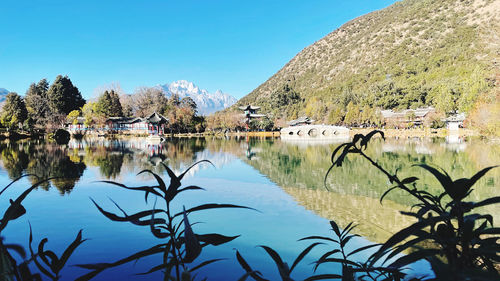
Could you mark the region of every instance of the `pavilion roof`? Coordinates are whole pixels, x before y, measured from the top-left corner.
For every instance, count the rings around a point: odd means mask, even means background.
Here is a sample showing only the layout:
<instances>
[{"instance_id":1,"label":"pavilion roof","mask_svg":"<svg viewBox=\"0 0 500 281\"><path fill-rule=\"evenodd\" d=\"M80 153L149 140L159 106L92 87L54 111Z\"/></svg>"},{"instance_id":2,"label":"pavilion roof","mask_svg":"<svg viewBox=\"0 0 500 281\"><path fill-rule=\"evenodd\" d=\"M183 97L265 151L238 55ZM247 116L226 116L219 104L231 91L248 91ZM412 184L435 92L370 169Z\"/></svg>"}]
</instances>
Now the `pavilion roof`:
<instances>
[{"instance_id":1,"label":"pavilion roof","mask_svg":"<svg viewBox=\"0 0 500 281\"><path fill-rule=\"evenodd\" d=\"M145 121L146 121L150 123L165 123L169 120L162 115L156 112L153 112L152 114L145 118L144 117Z\"/></svg>"},{"instance_id":2,"label":"pavilion roof","mask_svg":"<svg viewBox=\"0 0 500 281\"><path fill-rule=\"evenodd\" d=\"M245 110L257 110L261 108L257 106L247 105L245 106L238 107L240 108L238 109Z\"/></svg>"}]
</instances>

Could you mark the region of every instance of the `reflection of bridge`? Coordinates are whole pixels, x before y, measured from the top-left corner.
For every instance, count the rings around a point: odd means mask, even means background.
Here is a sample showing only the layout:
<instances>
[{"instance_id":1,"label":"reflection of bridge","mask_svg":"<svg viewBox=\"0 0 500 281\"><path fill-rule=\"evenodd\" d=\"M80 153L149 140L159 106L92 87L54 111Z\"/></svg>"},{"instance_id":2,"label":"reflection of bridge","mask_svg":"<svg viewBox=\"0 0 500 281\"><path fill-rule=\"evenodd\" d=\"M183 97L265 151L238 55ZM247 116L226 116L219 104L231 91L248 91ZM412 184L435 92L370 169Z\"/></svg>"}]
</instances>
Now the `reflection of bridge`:
<instances>
[{"instance_id":1,"label":"reflection of bridge","mask_svg":"<svg viewBox=\"0 0 500 281\"><path fill-rule=\"evenodd\" d=\"M281 129L281 137L284 139L311 139L340 138L344 138L349 137L349 129L345 127L325 125L305 125L301 126L292 126Z\"/></svg>"}]
</instances>

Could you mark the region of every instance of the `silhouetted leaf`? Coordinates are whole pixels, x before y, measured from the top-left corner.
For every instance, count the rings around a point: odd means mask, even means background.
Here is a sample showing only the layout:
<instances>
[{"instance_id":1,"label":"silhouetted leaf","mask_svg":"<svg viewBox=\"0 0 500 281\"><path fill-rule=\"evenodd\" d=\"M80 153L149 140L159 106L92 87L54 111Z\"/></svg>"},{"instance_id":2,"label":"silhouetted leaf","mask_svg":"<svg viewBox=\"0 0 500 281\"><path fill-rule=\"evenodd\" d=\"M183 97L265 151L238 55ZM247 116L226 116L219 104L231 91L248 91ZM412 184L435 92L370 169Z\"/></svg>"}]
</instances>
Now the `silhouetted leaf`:
<instances>
[{"instance_id":1,"label":"silhouetted leaf","mask_svg":"<svg viewBox=\"0 0 500 281\"><path fill-rule=\"evenodd\" d=\"M112 263L103 263L85 264L81 264L75 265L79 267L93 270L93 271L82 276L76 279L76 280L80 281L89 280L94 277L101 272L106 269L118 266L144 257L156 254L163 253L165 249L165 244L160 244L145 250L140 251L123 259L117 261Z\"/></svg>"},{"instance_id":2,"label":"silhouetted leaf","mask_svg":"<svg viewBox=\"0 0 500 281\"><path fill-rule=\"evenodd\" d=\"M233 236L225 236L220 234L212 233L213 234L208 234L196 235L197 239L202 242L216 246L222 244L227 243L239 237L241 235Z\"/></svg>"},{"instance_id":3,"label":"silhouetted leaf","mask_svg":"<svg viewBox=\"0 0 500 281\"><path fill-rule=\"evenodd\" d=\"M399 186L395 186L390 188L384 192L380 199L380 203L382 204L382 202L386 195L393 190L397 188L399 188Z\"/></svg>"},{"instance_id":4,"label":"silhouetted leaf","mask_svg":"<svg viewBox=\"0 0 500 281\"><path fill-rule=\"evenodd\" d=\"M262 246L258 246L263 248L273 260L277 266L281 277L285 281L290 274L290 271L287 265L283 262L281 258L277 252L271 248L267 246L261 245Z\"/></svg>"},{"instance_id":5,"label":"silhouetted leaf","mask_svg":"<svg viewBox=\"0 0 500 281\"><path fill-rule=\"evenodd\" d=\"M5 248L13 251L17 253L21 258L25 259L26 257L26 252L24 248L20 245L16 244L4 244Z\"/></svg>"},{"instance_id":6,"label":"silhouetted leaf","mask_svg":"<svg viewBox=\"0 0 500 281\"><path fill-rule=\"evenodd\" d=\"M412 183L418 180L418 177L409 177L404 179L400 182L403 184L407 184Z\"/></svg>"},{"instance_id":7,"label":"silhouetted leaf","mask_svg":"<svg viewBox=\"0 0 500 281\"><path fill-rule=\"evenodd\" d=\"M350 265L357 267L360 265L356 263L347 259L335 258L325 258L327 259L319 260L317 261L318 267L320 264L329 263L340 263Z\"/></svg>"},{"instance_id":8,"label":"silhouetted leaf","mask_svg":"<svg viewBox=\"0 0 500 281\"><path fill-rule=\"evenodd\" d=\"M453 188L453 183L450 177L446 174L441 173L441 172L434 168L425 164L418 164L413 166L418 166L425 169L434 175L438 180L447 193L453 198L454 198L456 192Z\"/></svg>"},{"instance_id":9,"label":"silhouetted leaf","mask_svg":"<svg viewBox=\"0 0 500 281\"><path fill-rule=\"evenodd\" d=\"M309 237L305 237L298 240L298 241L311 240L316 240L314 239L323 240L330 241L336 243L340 244L339 243L338 241L332 238L321 236L307 236Z\"/></svg>"},{"instance_id":10,"label":"silhouetted leaf","mask_svg":"<svg viewBox=\"0 0 500 281\"><path fill-rule=\"evenodd\" d=\"M361 252L365 250L370 249L377 246L381 246L383 244L372 244L370 245L364 246L356 249L351 252L345 256L348 257L349 257L357 253Z\"/></svg>"},{"instance_id":11,"label":"silhouetted leaf","mask_svg":"<svg viewBox=\"0 0 500 281\"><path fill-rule=\"evenodd\" d=\"M143 191L147 193L151 193L156 195L162 197L162 194L155 190L155 187L157 186L145 186L133 187L129 187L123 184L117 182L104 180L102 181L97 181L99 182L106 183L114 185L130 190L139 191Z\"/></svg>"},{"instance_id":12,"label":"silhouetted leaf","mask_svg":"<svg viewBox=\"0 0 500 281\"><path fill-rule=\"evenodd\" d=\"M293 270L302 259L316 246L324 243L317 242L315 243L314 243L309 246L300 253L295 260L292 265L289 272L291 273Z\"/></svg>"},{"instance_id":13,"label":"silhouetted leaf","mask_svg":"<svg viewBox=\"0 0 500 281\"><path fill-rule=\"evenodd\" d=\"M40 178L36 175L32 174L26 174L24 175L19 176L21 177L16 178L13 180L6 186L0 191L0 195L12 185L16 182L25 177L32 176L38 179Z\"/></svg>"},{"instance_id":14,"label":"silhouetted leaf","mask_svg":"<svg viewBox=\"0 0 500 281\"><path fill-rule=\"evenodd\" d=\"M479 202L472 205L472 208L475 208L484 206L494 204L500 203L500 196L496 196L498 197L492 197Z\"/></svg>"},{"instance_id":15,"label":"silhouetted leaf","mask_svg":"<svg viewBox=\"0 0 500 281\"><path fill-rule=\"evenodd\" d=\"M413 252L398 259L389 266L392 267L399 268L410 264L422 259L426 258L426 257L438 255L441 251L437 249L425 249L423 250L419 250L415 252Z\"/></svg>"},{"instance_id":16,"label":"silhouetted leaf","mask_svg":"<svg viewBox=\"0 0 500 281\"><path fill-rule=\"evenodd\" d=\"M303 280L306 281L322 280L333 279L341 279L342 277L341 275L333 274L319 274L321 275L317 275L309 277Z\"/></svg>"},{"instance_id":17,"label":"silhouetted leaf","mask_svg":"<svg viewBox=\"0 0 500 281\"><path fill-rule=\"evenodd\" d=\"M53 279L55 278L55 276L42 266L38 260L36 259L36 255L33 250L32 245L33 240L32 229L30 222L29 224L30 229L29 240L29 248L32 259L37 267L44 275L48 276Z\"/></svg>"},{"instance_id":18,"label":"silhouetted leaf","mask_svg":"<svg viewBox=\"0 0 500 281\"><path fill-rule=\"evenodd\" d=\"M178 194L184 191L191 190L204 190L206 189L196 186L187 186L189 187L182 188L177 191L177 195Z\"/></svg>"},{"instance_id":19,"label":"silhouetted leaf","mask_svg":"<svg viewBox=\"0 0 500 281\"><path fill-rule=\"evenodd\" d=\"M384 133L383 131L377 130L373 130L365 136L363 137L360 143L360 147L364 147L365 150L367 148L368 143L374 135L379 134L380 134L383 139L385 140Z\"/></svg>"},{"instance_id":20,"label":"silhouetted leaf","mask_svg":"<svg viewBox=\"0 0 500 281\"><path fill-rule=\"evenodd\" d=\"M201 163L205 163L204 162L211 164L214 168L215 166L211 161L207 160L201 160L193 164L189 167L179 176L179 180L183 180L182 179L188 171L197 165Z\"/></svg>"},{"instance_id":21,"label":"silhouetted leaf","mask_svg":"<svg viewBox=\"0 0 500 281\"><path fill-rule=\"evenodd\" d=\"M414 224L399 231L392 236L383 244L379 250L370 257L370 265L372 265L385 254L387 250L411 236L419 232L417 231L421 229L442 220L448 216L440 216L438 217L433 217L414 223Z\"/></svg>"},{"instance_id":22,"label":"silhouetted leaf","mask_svg":"<svg viewBox=\"0 0 500 281\"><path fill-rule=\"evenodd\" d=\"M104 216L113 221L126 222L130 222L136 225L147 226L151 224L151 220L141 221L139 219L152 214L153 212L154 214L161 213L165 213L165 211L160 209L154 210L142 211L137 213L130 216L125 213L117 204L117 207L124 213L124 217L121 217L113 213L107 212L101 207L91 198L91 200L97 208ZM156 224L165 223L165 219L158 218L153 220L153 223Z\"/></svg>"},{"instance_id":23,"label":"silhouetted leaf","mask_svg":"<svg viewBox=\"0 0 500 281\"><path fill-rule=\"evenodd\" d=\"M256 209L248 207L231 204L230 204L229 204L207 203L209 204L204 204L194 207L191 208L185 211L188 213L188 214L192 212L198 211L211 209L228 208L237 208L248 209L257 211ZM173 218L183 215L183 211L174 215Z\"/></svg>"},{"instance_id":24,"label":"silhouetted leaf","mask_svg":"<svg viewBox=\"0 0 500 281\"><path fill-rule=\"evenodd\" d=\"M22 201L26 198L28 194L40 185L51 180L58 178L59 177L51 177L37 182L27 189L13 201L14 200L10 199L11 204L5 212L2 219L0 221L0 232L7 226L8 222L14 219L18 218L23 215L26 211L22 205L21 206Z\"/></svg>"},{"instance_id":25,"label":"silhouetted leaf","mask_svg":"<svg viewBox=\"0 0 500 281\"><path fill-rule=\"evenodd\" d=\"M205 261L196 266L193 267L189 270L192 272L198 269L207 265L218 261L225 260L225 259L220 258L218 259L213 259Z\"/></svg>"},{"instance_id":26,"label":"silhouetted leaf","mask_svg":"<svg viewBox=\"0 0 500 281\"><path fill-rule=\"evenodd\" d=\"M200 255L202 248L196 236L195 236L188 219L187 214L185 208L182 209L184 209L183 213L184 227L185 247L186 253L184 260L185 262L190 263L193 261Z\"/></svg>"},{"instance_id":27,"label":"silhouetted leaf","mask_svg":"<svg viewBox=\"0 0 500 281\"><path fill-rule=\"evenodd\" d=\"M136 175L139 175L143 173L148 173L154 176L154 177L158 183L158 187L165 195L167 192L166 184L160 176L148 169L146 169L141 171Z\"/></svg>"},{"instance_id":28,"label":"silhouetted leaf","mask_svg":"<svg viewBox=\"0 0 500 281\"><path fill-rule=\"evenodd\" d=\"M59 271L63 268L69 258L78 246L82 244L82 243L86 241L86 239L83 239L82 241L82 230L80 230L75 239L65 250L61 256L60 261L60 266Z\"/></svg>"},{"instance_id":29,"label":"silhouetted leaf","mask_svg":"<svg viewBox=\"0 0 500 281\"><path fill-rule=\"evenodd\" d=\"M263 278L258 275L261 274L257 271L254 271L248 264L244 258L240 255L239 251L236 251L236 254L237 260L244 270L253 278L258 281L270 281L268 280Z\"/></svg>"}]
</instances>

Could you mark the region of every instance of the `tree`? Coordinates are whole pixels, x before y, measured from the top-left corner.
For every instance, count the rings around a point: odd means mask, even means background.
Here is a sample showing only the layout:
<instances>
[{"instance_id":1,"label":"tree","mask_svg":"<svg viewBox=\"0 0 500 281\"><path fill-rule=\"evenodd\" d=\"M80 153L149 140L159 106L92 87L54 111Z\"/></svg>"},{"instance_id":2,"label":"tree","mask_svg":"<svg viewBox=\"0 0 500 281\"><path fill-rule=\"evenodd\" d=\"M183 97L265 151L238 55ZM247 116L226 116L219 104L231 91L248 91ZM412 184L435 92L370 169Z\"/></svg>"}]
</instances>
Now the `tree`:
<instances>
[{"instance_id":1,"label":"tree","mask_svg":"<svg viewBox=\"0 0 500 281\"><path fill-rule=\"evenodd\" d=\"M123 116L127 117L131 117L134 116L135 110L136 109L133 96L129 94L120 94L119 97L120 103L122 107L122 112Z\"/></svg>"},{"instance_id":2,"label":"tree","mask_svg":"<svg viewBox=\"0 0 500 281\"><path fill-rule=\"evenodd\" d=\"M352 125L359 124L359 121L360 111L359 107L356 103L356 105L352 102L350 102L347 107L347 112L345 116L344 122L349 125Z\"/></svg>"},{"instance_id":3,"label":"tree","mask_svg":"<svg viewBox=\"0 0 500 281\"><path fill-rule=\"evenodd\" d=\"M156 112L164 114L164 110L167 106L167 99L162 90L158 88L154 88L142 87L135 92L134 99L135 104L136 108L135 110L135 114L140 117L144 117L156 111Z\"/></svg>"},{"instance_id":4,"label":"tree","mask_svg":"<svg viewBox=\"0 0 500 281\"><path fill-rule=\"evenodd\" d=\"M46 79L41 79L37 84L33 83L30 86L25 95L25 102L28 113L28 118L33 122L35 126L41 127L45 127L46 122L50 111L47 93L49 85Z\"/></svg>"},{"instance_id":5,"label":"tree","mask_svg":"<svg viewBox=\"0 0 500 281\"><path fill-rule=\"evenodd\" d=\"M198 113L197 112L197 105L195 101L190 97L184 97L180 102L179 106L183 108L186 108L191 109L194 114Z\"/></svg>"},{"instance_id":6,"label":"tree","mask_svg":"<svg viewBox=\"0 0 500 281\"><path fill-rule=\"evenodd\" d=\"M73 110L77 110L85 104L85 101L82 97L80 92L77 87L74 86L71 81L67 76L58 75L55 80L47 91L48 101L50 109L52 115L61 115L66 116Z\"/></svg>"},{"instance_id":7,"label":"tree","mask_svg":"<svg viewBox=\"0 0 500 281\"><path fill-rule=\"evenodd\" d=\"M110 91L104 91L104 92L99 98L96 106L97 106L96 110L98 114L100 114L106 117L112 117L110 116L117 117L122 116L123 114L122 108L119 96L112 90Z\"/></svg>"},{"instance_id":8,"label":"tree","mask_svg":"<svg viewBox=\"0 0 500 281\"><path fill-rule=\"evenodd\" d=\"M67 121L71 123L72 124L77 124L78 120L77 118L79 117L81 113L80 110L74 110L70 112L67 117Z\"/></svg>"},{"instance_id":9,"label":"tree","mask_svg":"<svg viewBox=\"0 0 500 281\"><path fill-rule=\"evenodd\" d=\"M15 128L21 125L27 119L28 113L25 104L24 100L16 93L10 92L6 97L5 103L1 111L0 117L0 121L2 125L8 128Z\"/></svg>"}]
</instances>

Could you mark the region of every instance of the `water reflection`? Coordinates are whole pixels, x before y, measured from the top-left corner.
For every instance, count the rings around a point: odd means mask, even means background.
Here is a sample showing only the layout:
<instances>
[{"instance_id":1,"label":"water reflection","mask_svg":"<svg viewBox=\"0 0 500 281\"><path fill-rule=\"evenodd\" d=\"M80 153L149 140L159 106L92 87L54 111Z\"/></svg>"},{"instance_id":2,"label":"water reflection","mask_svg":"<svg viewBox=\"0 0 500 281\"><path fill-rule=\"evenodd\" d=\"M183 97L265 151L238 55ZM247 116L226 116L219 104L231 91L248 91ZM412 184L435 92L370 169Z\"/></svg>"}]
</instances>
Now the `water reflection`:
<instances>
[{"instance_id":1,"label":"water reflection","mask_svg":"<svg viewBox=\"0 0 500 281\"><path fill-rule=\"evenodd\" d=\"M48 190L52 186L56 187L62 195L70 192L83 174L86 166L81 156L70 154L67 147L54 144L47 144L35 141L14 142L16 143L6 142L0 143L1 159L2 168L7 171L9 178L14 179L24 174L29 174L36 175L40 178L57 177L57 178L42 184L41 188ZM32 184L38 181L37 177L31 176L29 178Z\"/></svg>"},{"instance_id":2,"label":"water reflection","mask_svg":"<svg viewBox=\"0 0 500 281\"><path fill-rule=\"evenodd\" d=\"M326 190L323 183L325 174L330 165L329 156L338 144L318 145L313 143L296 145L277 140L257 141L250 142L253 150L259 150L257 161L245 161L281 187L302 205L328 219L333 219L343 226L352 220L360 224L359 230L362 235L373 241L383 242L393 233L411 223L411 219L400 215L399 211L408 209L414 202L407 194L400 192L389 193L382 206L378 198L391 186L386 177L364 159L350 156L343 166L336 169L325 181L331 192ZM459 143L460 147L443 139L415 139L406 140L390 139L384 142L379 139L372 142L367 151L378 163L392 171L398 171L401 178L413 175L420 179L419 185L428 191L435 194L441 193L441 187L430 173L412 165L420 163L428 163L444 168L454 179L458 178L469 177L479 169L497 164L500 157L500 146L478 140ZM496 187L500 181L500 169L492 171L479 181L470 197L474 201L497 195ZM500 217L500 206L488 206L484 211L490 213L495 217Z\"/></svg>"},{"instance_id":3,"label":"water reflection","mask_svg":"<svg viewBox=\"0 0 500 281\"><path fill-rule=\"evenodd\" d=\"M38 141L0 142L0 164L12 180L26 173L35 174L42 178L60 177L43 184L42 188L47 190L53 186L62 194L69 194L80 179L87 168L95 167L101 178L120 181L126 175L134 174L143 169L149 169L156 173L164 173L163 163L180 172L193 162L208 159L219 167L238 158L256 169L289 194L301 205L328 219L333 219L343 226L353 220L360 224L360 233L374 241L383 241L393 232L409 223L408 219L399 215L399 211L409 207L413 202L407 194L395 192L386 197L387 201L381 206L378 199L389 186L386 177L361 158L350 156L343 166L334 170L326 182L330 192L323 186L324 176L330 164L330 154L340 143L291 143L275 139L211 138L172 139L162 144L151 144L139 138L124 140L88 139L79 141L73 140L67 145L60 145ZM455 142L443 139L425 139L414 138L405 140L389 139L384 142L377 138L366 151L384 167L391 171L398 171L401 178L414 175L421 179L421 186L429 192L438 193L441 187L429 173L412 165L418 163L428 163L444 168L454 178L469 177L479 169L496 164L500 158L500 145L476 140ZM474 201L497 195L495 188L500 181L500 169L495 169L486 175L477 185L471 196ZM486 211L500 218L500 206L491 206ZM199 168L195 167L189 174L196 174ZM31 176L30 181L35 182L36 178Z\"/></svg>"}]
</instances>

